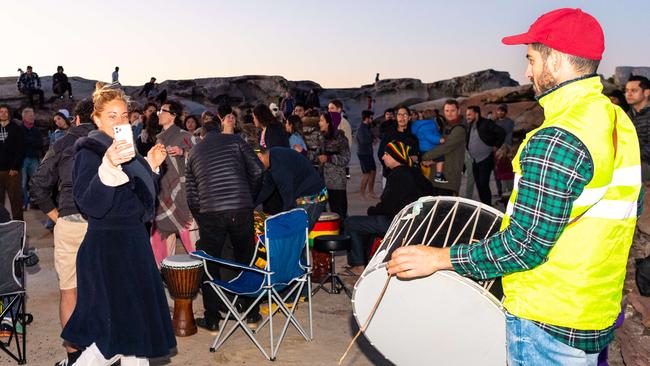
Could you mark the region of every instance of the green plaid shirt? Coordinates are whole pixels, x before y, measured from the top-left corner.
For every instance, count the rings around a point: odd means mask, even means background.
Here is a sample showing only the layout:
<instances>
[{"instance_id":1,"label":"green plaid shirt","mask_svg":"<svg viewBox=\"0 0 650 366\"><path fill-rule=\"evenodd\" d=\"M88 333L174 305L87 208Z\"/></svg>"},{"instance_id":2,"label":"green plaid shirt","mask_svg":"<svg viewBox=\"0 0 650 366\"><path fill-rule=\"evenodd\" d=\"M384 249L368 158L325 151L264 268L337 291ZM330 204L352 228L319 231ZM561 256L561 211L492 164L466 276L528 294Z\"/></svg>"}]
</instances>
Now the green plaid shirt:
<instances>
[{"instance_id":1,"label":"green plaid shirt","mask_svg":"<svg viewBox=\"0 0 650 366\"><path fill-rule=\"evenodd\" d=\"M546 262L548 254L570 220L570 214L573 202L582 192L593 176L593 162L585 146L572 134L558 128L545 128L535 134L521 152L520 159L523 174L518 183L518 192L508 228L491 237L473 245L463 244L451 247L451 261L454 268L459 274L477 279L493 278L514 272L532 269ZM572 347L591 353L600 352L614 337L614 326L601 330L578 330L536 322L536 324L558 340Z\"/></svg>"}]
</instances>

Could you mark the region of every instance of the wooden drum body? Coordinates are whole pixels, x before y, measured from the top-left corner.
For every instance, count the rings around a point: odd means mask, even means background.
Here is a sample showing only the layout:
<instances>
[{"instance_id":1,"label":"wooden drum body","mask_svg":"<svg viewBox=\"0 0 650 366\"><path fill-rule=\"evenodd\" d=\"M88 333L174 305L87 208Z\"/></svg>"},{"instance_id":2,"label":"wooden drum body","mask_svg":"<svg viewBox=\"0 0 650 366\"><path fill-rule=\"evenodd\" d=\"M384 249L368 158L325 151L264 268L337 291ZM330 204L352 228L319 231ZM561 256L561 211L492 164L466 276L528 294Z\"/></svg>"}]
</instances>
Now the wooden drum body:
<instances>
[{"instance_id":1,"label":"wooden drum body","mask_svg":"<svg viewBox=\"0 0 650 366\"><path fill-rule=\"evenodd\" d=\"M320 215L319 220L315 223L313 228L309 233L309 244L313 249L313 238L323 235L340 235L340 218L338 214L329 212L325 212ZM319 283L330 273L330 254L321 252L314 249L311 251L312 257L312 264L313 268L311 276L312 282Z\"/></svg>"},{"instance_id":2,"label":"wooden drum body","mask_svg":"<svg viewBox=\"0 0 650 366\"><path fill-rule=\"evenodd\" d=\"M174 299L174 305L173 326L176 336L189 336L195 334L197 330L193 314L192 301L199 291L203 272L203 261L192 258L188 255L175 255L165 258L161 263L161 271L170 294Z\"/></svg>"}]
</instances>

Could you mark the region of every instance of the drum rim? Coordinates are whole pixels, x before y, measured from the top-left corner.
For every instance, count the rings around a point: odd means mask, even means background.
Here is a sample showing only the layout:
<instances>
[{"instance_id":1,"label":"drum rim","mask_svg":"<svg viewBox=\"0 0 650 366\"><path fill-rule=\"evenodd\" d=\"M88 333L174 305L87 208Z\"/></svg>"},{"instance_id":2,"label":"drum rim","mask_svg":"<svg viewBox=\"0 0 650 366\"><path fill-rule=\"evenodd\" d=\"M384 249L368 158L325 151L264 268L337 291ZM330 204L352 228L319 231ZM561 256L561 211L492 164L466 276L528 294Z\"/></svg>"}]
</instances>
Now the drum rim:
<instances>
[{"instance_id":1,"label":"drum rim","mask_svg":"<svg viewBox=\"0 0 650 366\"><path fill-rule=\"evenodd\" d=\"M334 212L322 212L319 216L319 220L317 221L323 221L338 220L340 219L340 215ZM326 216L326 218L323 220L320 219L324 216ZM328 216L330 217L328 219L327 215Z\"/></svg>"},{"instance_id":2,"label":"drum rim","mask_svg":"<svg viewBox=\"0 0 650 366\"><path fill-rule=\"evenodd\" d=\"M160 262L161 267L170 268L192 268L199 267L203 265L203 261L199 259L195 258L188 254L177 254L166 257ZM178 262L174 260L180 258L186 259Z\"/></svg>"}]
</instances>

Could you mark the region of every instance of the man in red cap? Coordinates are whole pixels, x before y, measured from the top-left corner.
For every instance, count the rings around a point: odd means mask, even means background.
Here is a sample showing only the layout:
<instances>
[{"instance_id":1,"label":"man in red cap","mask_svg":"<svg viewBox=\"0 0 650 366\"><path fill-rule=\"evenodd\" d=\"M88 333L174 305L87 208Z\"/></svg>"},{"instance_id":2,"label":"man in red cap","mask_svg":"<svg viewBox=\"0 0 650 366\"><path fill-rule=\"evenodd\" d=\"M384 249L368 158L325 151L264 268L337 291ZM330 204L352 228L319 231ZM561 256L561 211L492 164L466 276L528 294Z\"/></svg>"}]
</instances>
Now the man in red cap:
<instances>
[{"instance_id":1,"label":"man in red cap","mask_svg":"<svg viewBox=\"0 0 650 366\"><path fill-rule=\"evenodd\" d=\"M634 127L627 115L604 96L600 79L595 73L604 49L604 35L597 20L579 9L558 9L542 16L534 22L526 33L504 38L504 44L526 44L529 63L526 73L533 84L538 102L544 108L545 120L541 126L528 134L513 161L515 184L499 233L476 244L460 244L447 249L414 245L395 250L387 271L403 278L421 277L446 268L477 280L502 276L505 297L508 365L596 365L598 353L614 338L614 324L619 313L628 252L632 242L637 216L641 183L639 146Z\"/></svg>"}]
</instances>

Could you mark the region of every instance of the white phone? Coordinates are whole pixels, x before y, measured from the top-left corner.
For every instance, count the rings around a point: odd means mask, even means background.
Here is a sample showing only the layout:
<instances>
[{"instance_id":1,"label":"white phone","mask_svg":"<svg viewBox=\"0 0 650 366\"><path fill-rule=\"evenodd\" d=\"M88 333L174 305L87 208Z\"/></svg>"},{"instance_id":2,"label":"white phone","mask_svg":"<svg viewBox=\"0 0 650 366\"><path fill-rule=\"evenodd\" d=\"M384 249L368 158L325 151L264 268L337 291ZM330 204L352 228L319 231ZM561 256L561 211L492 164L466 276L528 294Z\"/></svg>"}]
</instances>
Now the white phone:
<instances>
[{"instance_id":1,"label":"white phone","mask_svg":"<svg viewBox=\"0 0 650 366\"><path fill-rule=\"evenodd\" d=\"M117 141L125 141L131 145L130 149L124 150L125 157L135 156L134 143L133 133L130 124L123 124L121 125L113 126L114 134L114 139Z\"/></svg>"}]
</instances>

